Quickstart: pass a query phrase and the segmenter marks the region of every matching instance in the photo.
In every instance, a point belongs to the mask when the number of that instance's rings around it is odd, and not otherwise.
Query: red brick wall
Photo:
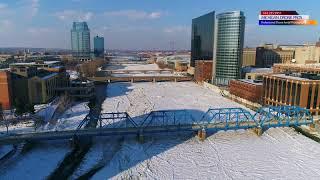
[[[194,76],[196,81],[199,82],[207,81],[212,79],[212,61],[208,61],[198,60],[199,61],[195,61],[195,72]]]
[[[2,108],[5,109],[10,109],[12,104],[11,89],[11,77],[9,72],[4,71],[0,71],[0,104],[2,104]]]
[[[263,89],[261,88],[264,86],[255,84],[247,83],[242,81],[236,80],[231,80],[229,84],[229,89],[230,93],[234,95],[250,101],[253,102],[259,102],[261,101]]]

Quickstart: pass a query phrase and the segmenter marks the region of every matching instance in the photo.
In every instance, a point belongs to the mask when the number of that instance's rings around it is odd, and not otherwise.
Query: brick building
[[[10,72],[6,71],[0,71],[0,103],[3,109],[10,109],[12,105],[12,99],[11,82],[11,77]]]
[[[263,84],[260,82],[256,82],[252,80],[245,80],[242,79],[238,80],[231,80],[229,84],[229,92],[234,95],[244,99],[248,100],[252,102],[260,103],[261,101],[263,89]]]
[[[320,80],[315,80],[320,78],[317,74],[303,74],[297,78],[297,75],[275,74],[267,74],[269,75],[264,75],[263,80],[263,88],[264,86],[263,98],[264,104],[269,105],[287,105],[298,106],[309,109],[313,114],[319,115],[320,109]]]
[[[211,60],[197,60],[199,61],[195,61],[195,72],[194,76],[196,81],[199,82],[207,82],[212,80],[212,73],[213,61]]]

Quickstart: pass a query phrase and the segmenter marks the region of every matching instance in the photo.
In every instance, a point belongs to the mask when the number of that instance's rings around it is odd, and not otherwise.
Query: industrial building
[[[272,74],[264,75],[263,80],[263,98],[264,104],[269,105],[289,105],[298,106],[309,109],[313,114],[319,115],[320,109],[320,79],[317,74],[305,73],[294,73],[290,74]]]
[[[218,85],[229,85],[229,80],[234,79],[239,79],[241,70],[242,62],[244,37],[245,23],[245,17],[242,11],[232,11],[223,13],[217,15],[217,28],[216,47],[215,64],[214,62],[215,72],[213,73],[214,77],[214,83]]]
[[[209,13],[193,19],[192,22],[191,53],[191,60],[190,65],[191,67],[195,67],[195,61],[200,60],[213,60],[214,41],[215,17],[215,13],[214,11]]]
[[[10,65],[11,76],[12,96],[14,99],[14,101],[20,101],[27,104],[35,104],[46,103],[57,95],[55,88],[59,87],[66,86],[69,80],[69,78],[63,67],[59,66],[49,66],[45,64],[29,63],[19,63]]]

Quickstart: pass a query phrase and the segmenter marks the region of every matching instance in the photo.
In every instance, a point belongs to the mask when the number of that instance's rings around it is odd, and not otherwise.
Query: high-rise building
[[[95,57],[104,57],[104,37],[95,36],[94,39],[94,53]]]
[[[239,79],[240,75],[242,63],[242,58],[244,38],[245,22],[245,18],[243,12],[239,11],[233,11],[229,12],[222,13],[217,15],[217,29],[215,57],[215,72],[213,80],[215,84],[222,85],[228,85],[230,79]]]
[[[90,43],[90,31],[86,22],[73,22],[73,26],[71,32],[71,43],[73,54],[74,59],[82,61],[86,61],[90,60],[90,50],[91,52]]]
[[[214,40],[214,35],[215,17],[215,13],[214,11],[207,14],[201,16],[192,20],[192,28],[191,49],[191,59],[190,66],[195,67],[195,61],[200,60],[213,60]]]

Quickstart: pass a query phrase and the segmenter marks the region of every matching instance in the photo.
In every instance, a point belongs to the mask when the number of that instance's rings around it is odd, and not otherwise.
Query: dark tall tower
[[[193,68],[195,65],[195,61],[198,60],[213,60],[214,40],[214,33],[215,17],[215,13],[214,11],[196,18],[192,20],[192,27],[191,48],[191,62],[190,64]]]
[[[95,36],[94,39],[94,53],[95,57],[104,57],[104,39],[103,37]]]

